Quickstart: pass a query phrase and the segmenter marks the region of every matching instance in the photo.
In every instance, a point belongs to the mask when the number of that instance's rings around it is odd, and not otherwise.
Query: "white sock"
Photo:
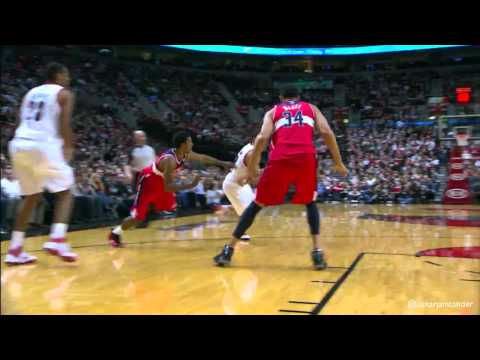
[[[13,250],[23,246],[24,239],[25,235],[25,232],[15,231],[13,231],[11,237],[10,245],[9,249]]]
[[[112,232],[117,235],[121,235],[123,231],[121,227],[121,225],[120,225],[116,227]]]
[[[51,228],[50,237],[52,239],[65,238],[66,232],[67,232],[68,224],[57,223],[53,223]]]

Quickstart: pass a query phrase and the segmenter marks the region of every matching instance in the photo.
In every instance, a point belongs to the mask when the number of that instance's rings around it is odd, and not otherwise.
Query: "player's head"
[[[298,100],[300,97],[300,93],[298,89],[296,87],[292,86],[287,86],[280,90],[280,97],[281,101],[292,100]]]
[[[134,139],[135,145],[140,146],[142,146],[146,144],[147,138],[145,132],[140,130],[136,130],[138,131],[134,131]]]
[[[65,87],[69,86],[71,81],[70,74],[68,68],[64,65],[56,62],[52,62],[47,65],[46,70],[46,82],[57,84]]]
[[[188,132],[184,131],[181,131],[174,134],[172,142],[175,149],[181,150],[182,152],[187,153],[191,152],[193,147],[193,142],[191,136]]]

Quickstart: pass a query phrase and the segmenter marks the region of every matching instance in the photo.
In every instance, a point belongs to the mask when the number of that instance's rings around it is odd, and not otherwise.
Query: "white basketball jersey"
[[[25,96],[22,102],[20,113],[20,124],[15,133],[15,138],[26,139],[38,141],[44,141],[61,140],[59,133],[59,117],[61,109],[57,100],[58,94],[64,87],[54,84],[45,84],[31,89]]]
[[[234,176],[236,181],[241,181],[245,180],[246,177],[248,172],[244,161],[247,154],[255,148],[252,144],[246,144],[240,151],[237,156],[236,162],[235,163],[235,167],[233,170]]]

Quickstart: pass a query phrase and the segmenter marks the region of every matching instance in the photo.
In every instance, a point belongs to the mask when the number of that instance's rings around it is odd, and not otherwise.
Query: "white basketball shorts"
[[[74,177],[72,168],[66,163],[63,153],[63,147],[61,141],[49,142],[42,142],[24,139],[14,139],[9,144],[9,151],[12,162],[14,172],[19,182],[22,195],[30,195],[40,193],[45,189],[52,193],[60,192],[70,189],[74,183]]]

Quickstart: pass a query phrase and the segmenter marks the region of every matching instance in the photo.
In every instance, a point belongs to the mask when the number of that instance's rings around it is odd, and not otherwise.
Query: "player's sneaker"
[[[225,245],[220,254],[214,257],[214,261],[218,266],[222,266],[229,265],[231,261],[232,255],[233,257],[234,248],[228,245]]]
[[[112,230],[109,235],[108,239],[112,247],[122,247],[123,245],[121,240],[121,236],[113,233],[113,230]]]
[[[324,254],[322,250],[313,250],[311,254],[312,261],[314,266],[315,270],[321,270],[326,269],[328,265],[324,258]]]
[[[29,264],[33,263],[37,261],[37,257],[31,255],[27,253],[22,251],[22,247],[13,250],[9,250],[7,254],[5,259],[5,263],[8,265],[22,265]]]
[[[242,236],[241,236],[240,240],[246,242],[247,242],[251,240],[251,237],[249,235],[245,234]]]
[[[44,243],[43,248],[45,251],[52,255],[59,256],[63,261],[70,262],[74,262],[78,259],[78,255],[72,252],[69,244],[65,243],[65,239],[51,239],[51,241]]]

